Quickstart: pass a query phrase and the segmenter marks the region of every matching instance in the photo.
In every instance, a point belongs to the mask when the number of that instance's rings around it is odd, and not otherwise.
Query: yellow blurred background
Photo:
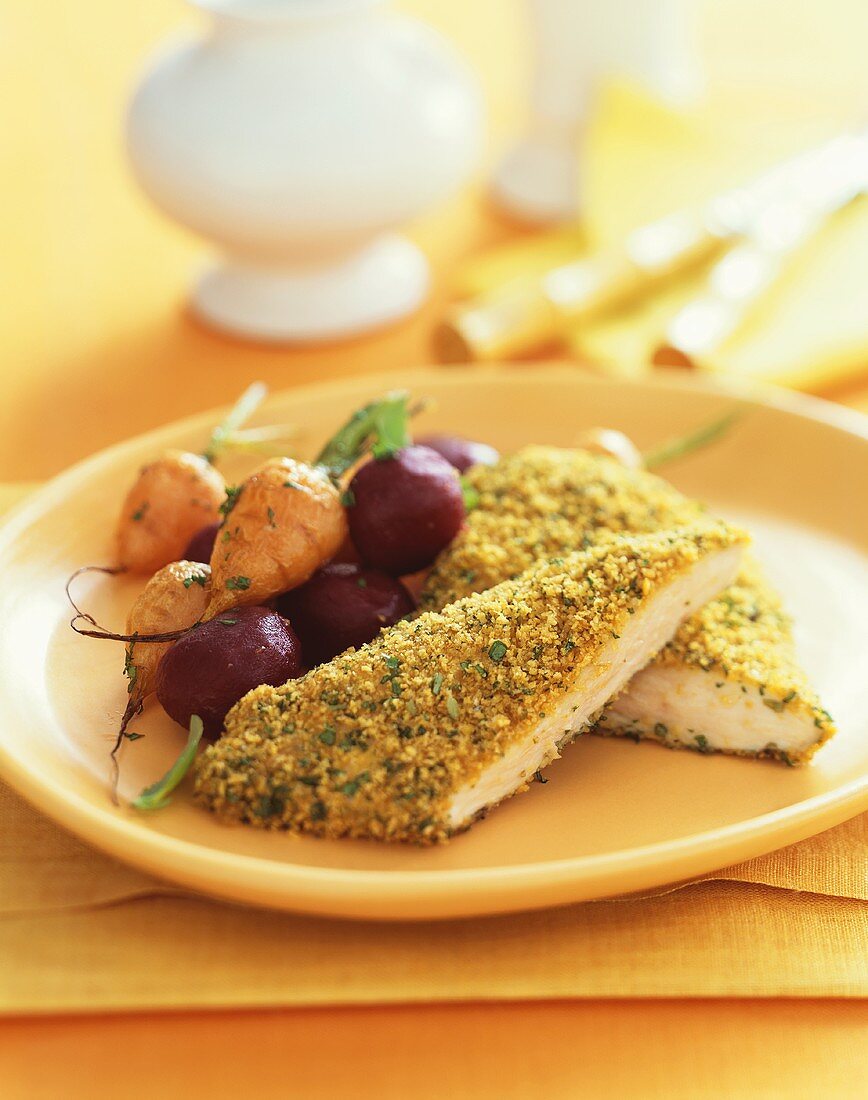
[[[44,0],[5,0],[0,11],[0,86],[5,118],[0,166],[3,201],[2,330],[4,352],[0,412],[0,476],[6,479],[39,479],[97,448],[164,421],[231,399],[251,377],[262,377],[276,387],[375,369],[398,369],[430,359],[430,333],[465,259],[492,244],[514,239],[519,231],[490,208],[484,197],[485,173],[521,125],[530,71],[529,24],[520,0],[475,0],[471,3],[407,0],[395,5],[433,23],[451,39],[480,76],[489,110],[489,139],[473,184],[411,229],[434,263],[434,295],[419,315],[381,333],[346,344],[289,350],[256,346],[213,334],[190,317],[184,304],[192,273],[207,253],[204,245],[154,211],[129,177],[121,142],[122,110],[144,61],[166,36],[199,26],[199,15],[180,0],[156,0],[140,5],[94,0],[79,6]],[[603,153],[588,163],[588,217],[593,228],[604,235],[668,206],[673,190],[649,184],[647,147],[625,140],[625,133],[664,132],[676,143],[692,142],[711,126],[732,127],[733,117],[747,123],[730,144],[700,142],[689,177],[681,176],[684,199],[751,173],[751,149],[767,160],[867,117],[865,47],[868,11],[863,0],[707,0],[700,4],[701,47],[709,97],[698,113],[678,119],[652,107],[623,121],[599,120],[592,140]]]

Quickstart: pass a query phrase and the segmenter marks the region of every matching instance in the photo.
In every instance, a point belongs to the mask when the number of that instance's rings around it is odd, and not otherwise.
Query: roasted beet
[[[336,553],[329,564],[340,563],[358,565],[361,563],[360,555],[349,537],[348,537]]]
[[[397,576],[412,573],[430,564],[436,556],[454,537],[463,522],[465,511],[460,482],[455,468],[440,455],[428,447],[413,445],[399,450],[393,457],[369,462],[358,470],[350,484],[348,516],[352,540],[365,563]]]
[[[156,678],[156,692],[161,705],[173,719],[186,728],[193,713],[202,717],[207,737],[219,737],[227,711],[249,691],[262,684],[279,685],[302,674],[301,646],[289,622],[271,609],[253,606],[227,611],[196,627],[172,645],[159,663]]]
[[[221,526],[220,521],[203,527],[193,536],[188,544],[183,556],[183,560],[209,564],[217,534]]]
[[[278,610],[289,618],[301,641],[306,661],[311,665],[323,662],[351,647],[357,647],[372,640],[383,627],[391,625],[413,610],[414,604],[410,595],[399,581],[381,571],[349,563],[331,563],[320,570],[304,585],[282,596],[278,601]]]
[[[417,443],[436,451],[461,473],[475,465],[494,465],[500,457],[499,452],[488,444],[446,434],[435,434],[418,439]]]

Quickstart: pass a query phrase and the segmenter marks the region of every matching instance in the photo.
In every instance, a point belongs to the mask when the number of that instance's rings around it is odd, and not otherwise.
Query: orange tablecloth
[[[868,1063],[865,1059],[868,1006],[864,1001],[681,1002],[583,1001],[539,1004],[321,1010],[73,1020],[15,1021],[0,1031],[0,1075],[7,1100],[56,1100],[70,1097],[179,1100],[198,1098],[303,1098],[307,1100],[346,1100],[351,1097],[383,1100],[609,1100],[793,1100],[818,1097],[857,1100],[868,1091]]]
[[[139,59],[182,15],[176,0],[133,5],[94,0],[86,5],[57,4],[48,0],[9,0],[0,15],[0,86],[6,110],[2,172],[4,261],[0,268],[3,400],[0,404],[0,479],[40,479],[104,444],[197,409],[230,400],[252,376],[283,386],[377,368],[397,369],[427,359],[430,328],[445,294],[445,273],[459,257],[510,232],[472,188],[413,232],[429,253],[438,274],[434,297],[420,314],[388,332],[345,346],[291,351],[258,348],[220,338],[199,327],[180,306],[198,245],[148,208],[128,182],[118,143],[120,109]],[[14,1021],[0,1025],[0,1093],[5,1097],[252,1095],[417,1097],[634,1096],[859,1096],[868,1091],[868,1007],[862,1002],[588,1002],[455,1006]],[[491,108],[494,145],[500,142],[514,118],[527,61],[519,7],[508,0],[405,0],[407,6],[448,31],[480,71]],[[868,383],[838,396],[868,410]]]

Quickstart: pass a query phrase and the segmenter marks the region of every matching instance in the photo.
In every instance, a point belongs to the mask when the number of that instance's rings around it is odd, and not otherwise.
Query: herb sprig
[[[683,436],[668,440],[644,453],[642,457],[644,469],[652,470],[688,455],[701,449],[725,435],[733,424],[742,417],[742,410],[735,408],[723,416]]]

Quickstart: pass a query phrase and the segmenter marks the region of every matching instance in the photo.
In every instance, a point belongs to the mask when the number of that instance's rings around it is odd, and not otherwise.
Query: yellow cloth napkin
[[[759,118],[739,101],[709,102],[698,111],[676,114],[623,84],[612,84],[602,98],[585,149],[584,217],[582,226],[526,236],[496,250],[468,260],[459,271],[455,288],[460,295],[482,293],[519,276],[535,273],[586,253],[590,248],[618,244],[631,229],[679,209],[695,207],[721,191],[742,184],[775,163],[835,135],[840,127],[826,119],[782,118],[773,124],[767,112]],[[833,216],[784,266],[781,277],[748,314],[744,324],[703,364],[709,370],[814,390],[868,370],[868,198],[864,197]],[[596,320],[568,328],[564,338],[576,356],[622,375],[643,372],[676,311],[704,290],[708,271],[681,278],[661,294],[652,294]]]
[[[0,781],[0,1013],[246,1006],[270,1006],[571,997],[868,996],[868,813],[793,847],[713,873],[693,883],[644,895],[541,912],[454,922],[397,925],[345,922],[268,912],[212,901],[154,879],[92,849],[48,820]],[[0,512],[25,494],[27,486],[0,486]]]
[[[37,813],[8,788],[0,785],[0,1013],[92,1011],[194,1007],[265,1006],[578,997],[868,996],[868,814],[791,848],[714,873],[696,883],[657,893],[541,912],[454,922],[396,925],[344,922],[243,908],[198,897],[127,867],[91,849]]]

